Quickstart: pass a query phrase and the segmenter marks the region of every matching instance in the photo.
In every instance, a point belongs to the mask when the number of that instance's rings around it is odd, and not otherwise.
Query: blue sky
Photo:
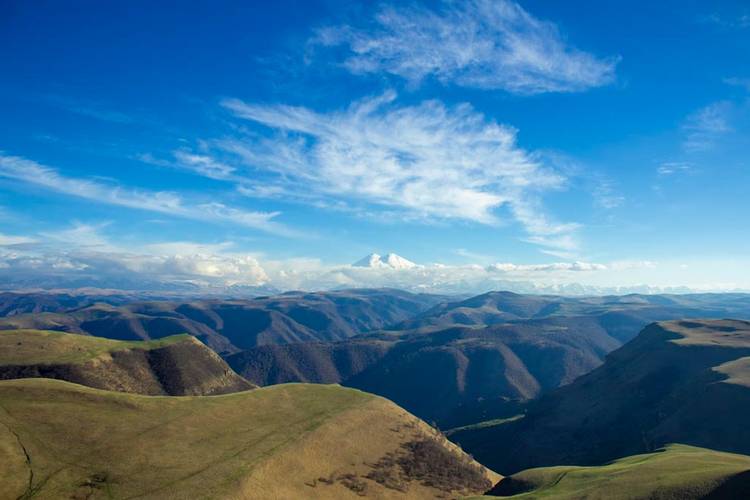
[[[0,8],[0,220],[0,274],[16,284],[113,284],[149,279],[210,284],[267,284],[281,288],[377,285],[433,288],[450,281],[452,290],[498,287],[508,280],[550,284],[689,286],[698,289],[750,289],[750,235],[746,232],[750,181],[750,7],[743,1],[704,2],[478,1],[462,2],[163,2],[37,2],[4,2]],[[370,252],[395,252],[420,265],[410,270],[351,270],[347,266]]]

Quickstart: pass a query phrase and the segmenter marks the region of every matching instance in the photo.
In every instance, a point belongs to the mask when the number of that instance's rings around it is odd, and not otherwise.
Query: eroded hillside
[[[0,379],[13,379],[33,377],[41,377],[65,380],[100,389],[152,395],[207,395],[222,394],[252,389],[253,385],[234,372],[219,356],[193,337],[186,335],[172,336],[153,341],[120,341],[56,332],[31,330],[0,331]]]

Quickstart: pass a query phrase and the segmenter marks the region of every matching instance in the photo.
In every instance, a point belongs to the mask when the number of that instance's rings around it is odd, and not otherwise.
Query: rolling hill
[[[33,330],[0,331],[0,380],[36,377],[60,379],[100,389],[152,395],[207,395],[222,394],[247,390],[255,387],[231,370],[219,356],[193,337],[186,335],[176,335],[153,341],[120,341],[54,332]]]
[[[355,390],[329,385],[288,384],[214,397],[155,397],[104,391],[48,378],[0,381],[0,483],[7,498],[279,498],[444,498],[480,494],[490,488],[500,477],[480,466],[430,427],[387,400]]]
[[[509,497],[516,499],[528,499],[547,498],[558,500],[575,500],[584,498],[594,500],[636,500],[669,499],[694,500],[703,499],[726,500],[750,497],[750,457],[682,445],[670,445],[663,449],[653,453],[627,457],[606,465],[596,467],[562,466],[541,468],[526,470],[505,478],[489,492],[486,498]]]
[[[525,417],[508,422],[454,433],[450,437],[485,464],[505,474],[532,467],[569,464],[597,465],[620,457],[652,451],[669,443],[681,443],[729,452],[750,454],[750,435],[746,423],[746,416],[750,410],[750,323],[736,320],[682,320],[653,324],[644,329],[637,338],[609,355],[603,365],[569,385],[551,392],[528,405]]]
[[[220,354],[226,354],[260,345],[312,341],[325,341],[340,340],[403,321],[427,309],[442,299],[438,296],[413,294],[397,290],[382,289],[376,290],[361,289],[344,291],[312,293],[292,292],[272,297],[260,297],[250,300],[213,300],[136,302],[120,305],[100,303],[59,312],[44,312],[33,314],[20,314],[0,319],[0,329],[27,329],[56,330],[123,340],[150,340],[180,333],[187,333],[196,337]]]

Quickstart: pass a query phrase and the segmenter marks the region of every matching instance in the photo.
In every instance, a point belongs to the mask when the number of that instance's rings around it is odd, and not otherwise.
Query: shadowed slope
[[[388,401],[354,390],[322,385],[283,385],[216,397],[152,397],[102,391],[50,379],[29,379],[0,382],[0,462],[12,466],[0,468],[0,481],[11,498],[32,495],[36,498],[361,498],[431,498],[482,493],[500,478],[480,467],[425,424]],[[427,461],[416,449],[430,448]],[[412,467],[418,458],[427,468]]]
[[[169,336],[155,341],[138,341],[126,342],[85,336],[34,330],[0,331],[0,379],[39,377],[61,379],[96,388],[135,393],[158,395],[202,395],[223,394],[251,389],[255,387],[232,371],[220,357],[193,337],[186,335]]]
[[[471,414],[466,407],[488,401],[517,401],[536,397],[542,392],[556,388],[595,368],[607,353],[619,345],[594,318],[550,318],[481,328],[458,327],[427,333],[404,332],[365,336],[334,343],[303,343],[280,346],[262,346],[226,357],[230,366],[250,381],[263,385],[293,381],[339,383],[387,397],[422,418],[452,427],[466,423],[457,414]]]
[[[750,323],[730,320],[690,320],[665,322],[649,326],[635,339],[608,356],[604,365],[567,386],[552,392],[530,404],[524,418],[500,425],[456,433],[450,436],[485,464],[507,473],[538,466],[568,464],[600,464],[619,457],[652,451],[668,443],[677,442],[719,450],[750,454],[750,437],[745,418],[750,411],[750,389],[747,384],[750,352]]]

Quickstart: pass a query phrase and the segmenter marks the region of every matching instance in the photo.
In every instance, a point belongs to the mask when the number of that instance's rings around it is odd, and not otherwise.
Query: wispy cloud
[[[621,194],[617,190],[614,182],[610,179],[603,176],[597,176],[594,180],[592,195],[595,205],[606,210],[614,209],[621,206],[625,201],[625,197]]]
[[[749,92],[750,92],[750,78],[729,77],[722,80],[728,85],[737,86],[743,88]]]
[[[342,26],[321,28],[310,42],[311,46],[345,46],[349,52],[342,64],[354,74],[387,73],[404,78],[414,85],[431,76],[443,83],[485,89],[500,89],[519,94],[579,91],[608,84],[614,81],[618,57],[600,58],[575,48],[568,43],[555,24],[535,18],[517,3],[509,0],[470,0],[465,2],[442,2],[434,9],[417,6],[384,6],[376,14],[373,25],[368,28]]]
[[[136,190],[92,180],[66,176],[61,174],[55,169],[21,157],[0,154],[0,177],[5,177],[52,191],[111,205],[166,214],[195,220],[230,223],[283,235],[294,235],[293,231],[272,220],[279,212],[265,212],[247,211],[227,206],[218,202],[202,202],[187,204],[180,195],[173,192]]]
[[[210,156],[193,152],[185,149],[180,149],[172,152],[172,159],[157,158],[152,153],[146,153],[135,156],[140,161],[153,165],[178,169],[188,171],[200,176],[217,180],[232,180],[237,178],[234,175],[235,168],[225,163],[221,162]]]
[[[4,247],[22,245],[34,243],[38,240],[25,236],[10,235],[6,234],[0,233],[0,247]]]
[[[341,199],[352,204],[367,203],[400,210],[405,217],[466,220],[483,224],[499,223],[498,209],[505,206],[528,232],[530,241],[544,246],[572,248],[575,224],[557,223],[544,213],[538,196],[546,190],[563,188],[565,180],[562,175],[542,164],[538,157],[518,147],[515,129],[487,119],[466,103],[449,108],[437,101],[427,101],[414,106],[394,105],[395,93],[389,92],[384,95],[359,101],[342,111],[320,113],[301,107],[246,104],[238,100],[227,100],[222,104],[237,116],[262,124],[275,132],[269,137],[224,141],[219,145],[225,150],[239,154],[254,170],[253,178],[258,178],[258,169],[269,176],[257,185],[247,180],[246,193],[282,193],[300,198]]]
[[[683,148],[687,151],[694,152],[705,151],[714,147],[720,138],[732,130],[730,123],[730,114],[732,110],[732,103],[725,101],[721,101],[711,104],[699,110],[688,116],[682,126],[686,136],[683,142]]]
[[[694,171],[694,165],[690,163],[686,162],[664,162],[657,167],[657,173],[661,176],[667,176],[679,174],[689,173]]]
[[[736,29],[743,29],[750,28],[750,13],[747,12],[731,14],[721,14],[717,12],[711,14],[703,17],[701,21],[719,26],[723,28]]]

